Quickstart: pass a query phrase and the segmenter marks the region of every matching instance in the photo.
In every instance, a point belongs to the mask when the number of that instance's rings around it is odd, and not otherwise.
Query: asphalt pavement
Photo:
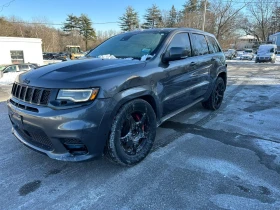
[[[76,163],[56,161],[25,147],[11,134],[11,125],[9,121],[5,102],[0,102],[0,172],[0,210],[15,209],[146,209],[280,209],[280,136],[279,132],[280,124],[280,65],[240,63],[231,62],[228,67],[228,85],[224,102],[220,109],[214,112],[204,110],[200,104],[168,120],[157,129],[157,137],[153,150],[144,161],[133,167],[122,167],[109,162],[104,158],[92,161]],[[6,101],[11,86],[0,86],[0,101]]]

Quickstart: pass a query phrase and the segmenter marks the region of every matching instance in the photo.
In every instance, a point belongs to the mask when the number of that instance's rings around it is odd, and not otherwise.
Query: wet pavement
[[[231,62],[228,67],[228,85],[223,105],[217,112],[206,111],[200,104],[168,120],[157,129],[157,137],[153,150],[144,161],[133,167],[122,167],[111,163],[104,158],[88,162],[74,163],[56,161],[29,149],[24,146],[12,135],[5,102],[0,103],[0,137],[1,141],[0,148],[0,209],[149,209],[280,209],[280,99],[280,65],[244,63]],[[0,101],[5,101],[9,94],[10,86],[0,86]]]

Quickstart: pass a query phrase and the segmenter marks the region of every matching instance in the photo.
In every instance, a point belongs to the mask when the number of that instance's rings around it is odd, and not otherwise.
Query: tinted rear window
[[[213,37],[207,36],[208,44],[209,48],[209,52],[212,53],[216,53],[221,51],[219,46],[217,42]],[[232,51],[234,52],[233,49]]]
[[[208,48],[207,42],[204,35],[198,34],[194,34],[192,35],[193,39],[192,38],[193,42],[192,44],[193,48],[193,52],[195,56],[208,54],[209,53]]]

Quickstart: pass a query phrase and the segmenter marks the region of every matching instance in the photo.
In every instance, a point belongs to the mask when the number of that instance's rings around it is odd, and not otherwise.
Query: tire
[[[157,125],[156,118],[154,111],[150,104],[144,100],[140,99],[136,99],[129,102],[121,107],[113,121],[109,138],[107,142],[105,150],[105,154],[109,160],[118,164],[127,166],[134,165],[138,163],[144,159],[149,153],[153,145],[155,139],[156,133],[156,129]]]
[[[206,109],[212,110],[216,110],[219,109],[222,103],[224,95],[225,88],[225,84],[224,80],[220,77],[218,77],[215,83],[215,85],[210,96],[206,101],[202,102],[202,106]]]

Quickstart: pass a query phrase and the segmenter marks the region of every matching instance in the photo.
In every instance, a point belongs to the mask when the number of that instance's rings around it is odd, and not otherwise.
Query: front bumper
[[[38,106],[21,101],[15,98],[10,98],[7,103],[9,116],[13,127],[12,131],[16,138],[25,145],[37,151],[45,154],[54,159],[68,161],[80,161],[85,160],[102,155],[106,141],[108,137],[109,129],[110,113],[107,113],[107,108],[110,102],[110,99],[96,99],[92,104],[76,108],[60,110],[55,110],[46,106]],[[26,106],[36,108],[39,112],[35,112],[22,108]]]
[[[272,60],[272,58],[270,57],[256,57],[256,62],[271,62]]]
[[[242,59],[240,60],[252,60],[253,58],[254,57],[244,56],[240,58]]]

